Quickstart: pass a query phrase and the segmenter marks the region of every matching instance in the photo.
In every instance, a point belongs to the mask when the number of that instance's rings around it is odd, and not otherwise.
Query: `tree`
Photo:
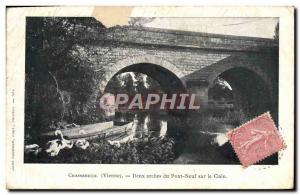
[[[275,28],[274,33],[273,39],[274,38],[275,40],[279,40],[279,24],[278,22]]]
[[[26,76],[25,81],[25,132],[33,137],[37,136],[41,131],[45,131],[55,124],[64,121],[72,121],[78,119],[87,108],[86,103],[95,86],[99,80],[99,75],[95,74],[88,59],[89,57],[87,52],[78,52],[81,48],[81,43],[87,39],[92,41],[101,35],[105,27],[99,22],[92,18],[82,18],[76,17],[72,18],[58,17],[32,17],[28,17],[26,23],[26,66],[25,70]]]

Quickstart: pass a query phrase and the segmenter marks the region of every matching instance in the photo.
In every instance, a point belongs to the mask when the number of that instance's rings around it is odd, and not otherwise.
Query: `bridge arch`
[[[208,100],[210,100],[210,91],[216,79],[219,78],[225,79],[231,86],[235,105],[238,109],[242,109],[248,115],[253,117],[267,111],[271,111],[271,113],[276,113],[276,103],[273,86],[271,80],[268,75],[264,72],[263,67],[267,65],[261,61],[257,61],[249,55],[234,56],[230,58],[211,66],[214,70],[207,79],[209,84],[208,87]]]
[[[203,81],[201,86],[198,86],[198,90],[201,95],[200,100],[206,108],[210,107],[209,103],[215,103],[211,99],[211,93],[212,88],[215,84],[215,81],[220,77],[224,79],[232,86],[234,93],[233,95],[235,100],[234,101],[239,105],[238,107],[251,112],[250,115],[256,115],[262,112],[269,111],[276,113],[276,97],[273,95],[276,93],[273,87],[271,79],[265,71],[263,67],[267,65],[263,61],[255,60],[258,59],[252,56],[254,55],[244,54],[234,55],[224,59],[216,63],[206,67],[192,74],[192,76],[198,78]]]
[[[116,75],[123,72],[139,72],[147,75],[153,78],[158,81],[162,85],[171,83],[178,84],[181,88],[185,88],[186,84],[183,78],[183,73],[174,65],[168,61],[164,59],[157,57],[149,55],[145,55],[143,56],[134,56],[123,59],[117,62],[112,65],[112,70],[107,73],[104,79],[101,83],[99,87],[101,92],[104,92],[105,88],[110,80]],[[166,85],[162,87],[166,87]]]
[[[270,88],[271,88],[271,83],[269,79],[268,78],[267,74],[265,74],[263,70],[256,65],[256,66],[246,64],[242,63],[227,63],[223,65],[219,65],[215,66],[213,64],[211,68],[214,68],[214,70],[209,76],[207,79],[210,88],[214,80],[223,73],[227,71],[229,71],[233,69],[238,70],[236,69],[242,70],[246,70],[252,73],[257,76]]]
[[[135,72],[142,73],[148,76],[157,81],[164,93],[186,93],[186,84],[183,78],[183,74],[176,66],[164,59],[152,56],[147,55],[145,56],[140,56],[130,57],[119,61],[114,64],[112,68],[114,70],[107,74],[107,76],[101,84],[100,88],[102,93],[106,93],[106,86],[109,86],[110,82],[116,75],[127,72]],[[184,139],[186,138],[185,123],[185,118],[184,111],[169,110],[165,110],[166,114],[167,112],[168,117],[164,116],[168,122],[166,134],[176,140],[175,147],[174,151],[176,156],[180,154],[184,148]],[[157,113],[158,117],[160,116],[158,111]]]
[[[248,68],[239,66],[241,67],[234,67],[226,70],[219,74],[215,79],[221,78],[225,80],[230,86],[233,97],[234,103],[235,108],[243,110],[247,115],[252,116],[256,116],[259,114],[263,113],[272,109],[272,105],[270,104],[271,94],[271,90],[268,85],[266,81],[258,74],[252,70]],[[208,100],[212,100],[211,94],[213,81],[208,88]]]

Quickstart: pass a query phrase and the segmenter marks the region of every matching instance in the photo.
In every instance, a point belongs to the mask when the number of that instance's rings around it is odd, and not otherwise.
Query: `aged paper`
[[[109,7],[25,7],[7,8],[6,105],[7,126],[6,133],[6,173],[8,189],[294,189],[294,181],[294,11],[292,7]],[[232,137],[233,132],[238,132],[236,137]],[[258,117],[263,119],[257,125]]]

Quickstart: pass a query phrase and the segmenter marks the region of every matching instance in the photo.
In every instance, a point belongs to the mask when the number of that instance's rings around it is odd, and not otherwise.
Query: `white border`
[[[293,84],[293,77],[290,78],[290,79],[286,81],[288,83],[286,84],[291,84],[291,81]],[[281,46],[283,44],[287,44],[287,42],[282,42],[284,41],[280,42]],[[289,44],[293,44],[293,42],[291,43],[291,40],[288,40],[288,42]],[[286,94],[287,93],[281,95],[282,98],[282,95],[286,96]],[[290,116],[288,115],[285,117],[289,118]],[[285,70],[283,70],[281,71],[280,72],[284,71],[283,72],[287,71]],[[288,73],[284,73],[286,74],[290,74],[290,72]],[[287,101],[288,102],[290,102],[291,99]],[[185,186],[188,187],[193,187],[191,186]],[[290,61],[291,59],[289,58],[288,60]],[[281,108],[281,110],[283,109],[285,108]],[[282,32],[279,33],[282,34]],[[279,59],[282,60],[282,59],[283,58]],[[73,0],[72,2],[74,3]],[[86,3],[89,1],[85,2]],[[285,97],[284,99],[286,100]],[[60,186],[55,186],[58,187]],[[287,26],[289,26],[288,24]],[[292,53],[291,55],[293,55]],[[290,56],[289,54],[288,56]],[[289,98],[291,98],[290,96]],[[65,185],[64,187],[66,187]],[[293,58],[292,59],[293,61]]]

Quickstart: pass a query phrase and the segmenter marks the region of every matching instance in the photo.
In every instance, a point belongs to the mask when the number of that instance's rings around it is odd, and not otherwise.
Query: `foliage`
[[[28,17],[26,27],[26,62],[25,119],[25,133],[31,137],[37,136],[39,132],[48,130],[52,125],[53,129],[59,123],[64,121],[69,122],[78,121],[82,123],[87,123],[97,120],[93,114],[87,115],[87,111],[95,111],[94,105],[87,104],[88,98],[93,92],[99,80],[99,75],[95,75],[90,63],[87,59],[87,52],[82,52],[80,47],[81,41],[87,38],[92,41],[101,35],[105,27],[99,22],[92,18],[82,18],[76,17],[72,18],[56,17],[50,18]]]
[[[233,99],[233,93],[230,84],[224,79],[220,77],[217,77],[217,79],[215,79],[213,86],[210,88],[209,93],[209,99],[216,100],[223,100],[232,101]]]
[[[139,93],[145,95],[152,92],[158,91],[162,90],[158,82],[150,77],[142,73],[136,72],[124,72],[126,73],[121,73],[114,76],[109,82],[106,88],[106,92],[113,93],[113,94],[118,93],[134,94]]]
[[[276,40],[279,40],[279,23],[277,23],[277,24],[274,31],[274,37],[272,37]]]

